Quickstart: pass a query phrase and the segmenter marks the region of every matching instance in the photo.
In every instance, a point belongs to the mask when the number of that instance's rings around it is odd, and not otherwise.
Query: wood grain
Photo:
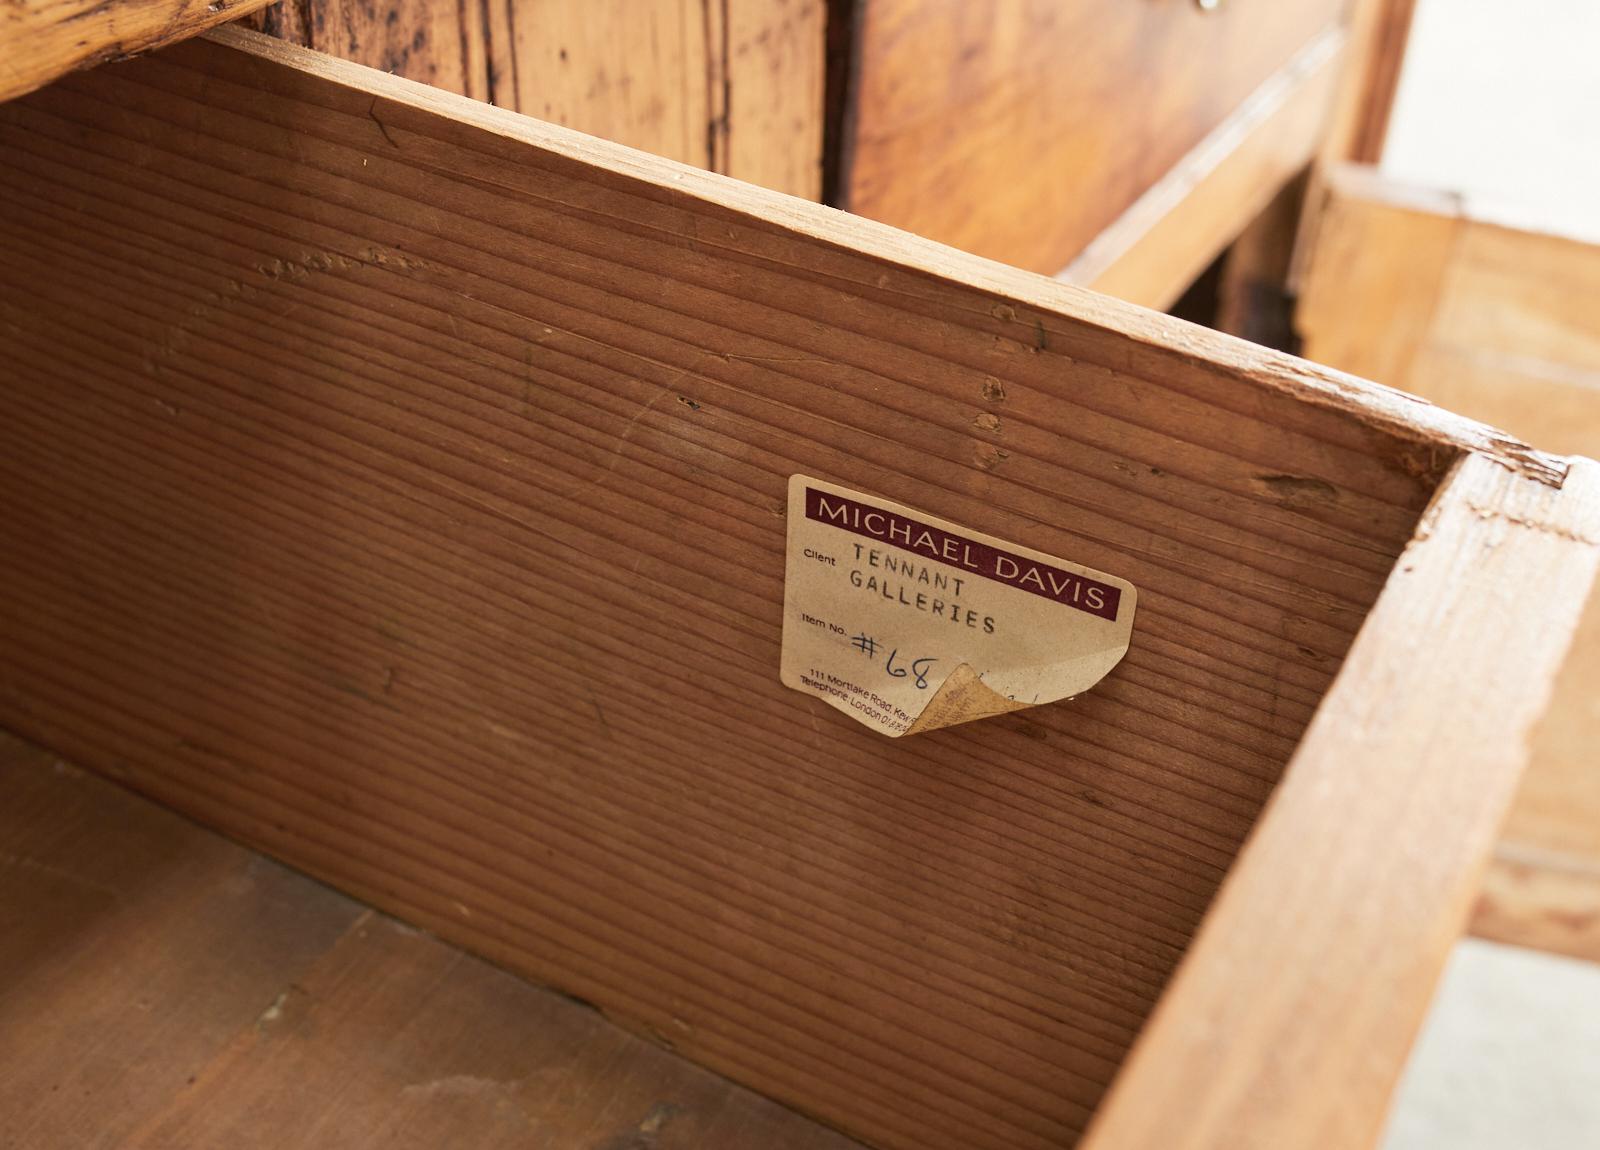
[[[1345,16],[1349,39],[1334,107],[1320,143],[1300,221],[1300,242],[1285,285],[1291,294],[1298,294],[1303,282],[1305,261],[1314,244],[1320,213],[1330,201],[1322,179],[1332,170],[1353,165],[1377,165],[1382,154],[1407,49],[1416,0],[1351,0]]]
[[[504,48],[490,48],[497,65],[493,90],[495,103],[668,157],[715,168],[727,163],[718,146],[727,104],[719,83],[726,64],[725,29],[702,0],[653,0],[647,3],[572,4],[556,0],[531,5],[514,0],[499,0],[505,14],[491,16],[493,26],[506,25]]]
[[[1327,209],[1315,237],[1299,317],[1308,355],[1394,383],[1556,450],[1600,455],[1600,339],[1592,319],[1600,312],[1600,246],[1485,218],[1460,196],[1390,185],[1365,168],[1342,168],[1329,174]],[[1491,937],[1572,952],[1592,948],[1591,923],[1600,919],[1600,890],[1581,876],[1600,868],[1600,758],[1594,750],[1600,727],[1600,605],[1591,604],[1556,688],[1555,702],[1534,735],[1532,763],[1504,831],[1503,850],[1473,928]],[[1542,862],[1552,873],[1541,879],[1527,873]],[[1574,938],[1559,943],[1559,925],[1568,924]]]
[[[1481,457],[1467,457],[1443,489],[1402,558],[1186,957],[1083,1142],[1088,1150],[1366,1148],[1376,1144],[1392,1091],[1451,947],[1462,930],[1527,754],[1525,740],[1549,700],[1550,688],[1600,561],[1600,464],[1576,460],[1560,491],[1519,478]]]
[[[0,1139],[5,1145],[50,1150],[121,1147],[141,1122],[184,1091],[239,1030],[250,1027],[283,988],[306,970],[362,913],[356,904],[5,733],[0,736],[0,1004]]]
[[[1600,597],[1591,597],[1571,653],[1556,684],[1554,704],[1533,736],[1533,763],[1503,833],[1509,860],[1557,856],[1570,861],[1553,865],[1570,871],[1600,870],[1600,757],[1596,751],[1596,738],[1600,728]],[[1589,911],[1600,918],[1599,897],[1590,904]]]
[[[697,166],[812,200],[820,197],[824,100],[825,0],[502,0],[454,6],[410,0],[382,5],[326,0],[279,4],[258,15],[253,26],[285,40]]]
[[[545,991],[341,896],[2,732],[0,772],[8,802],[0,806],[0,1040],[0,1142],[33,1150],[218,1146],[280,1150],[320,1147],[523,1147],[658,1150],[770,1147],[774,1150],[849,1150],[857,1144],[618,1029],[579,1003]]]
[[[728,0],[724,7],[728,24],[726,106],[727,166],[712,168],[742,180],[810,200],[821,199],[826,93],[826,0]]]
[[[1600,302],[1600,246],[1543,231],[1508,216],[1491,214],[1457,193],[1389,184],[1374,169],[1348,165],[1330,170],[1324,192],[1328,201],[1311,241],[1299,323],[1309,352],[1323,362],[1408,387],[1465,411],[1495,405],[1486,416],[1513,424],[1520,405],[1522,423],[1553,450],[1593,451],[1596,433],[1583,421],[1572,420],[1600,380],[1600,338],[1590,321]],[[1535,388],[1540,393],[1537,404],[1521,402]]]
[[[275,1002],[271,1020],[241,1031],[193,1085],[128,1141],[129,1150],[222,1146],[268,1150],[318,1150],[329,1145],[410,1148],[469,1146],[483,1150],[610,1147],[643,1150],[768,1147],[778,1150],[859,1150],[858,1144],[605,1022],[599,1014],[550,991],[537,989],[434,938],[371,911]]]
[[[1313,159],[1336,92],[1345,42],[1344,30],[1333,26],[1314,39],[1093,240],[1059,274],[1059,278],[1165,311],[1214,259]]]
[[[511,2],[443,4],[417,0],[282,0],[244,20],[245,25],[292,42],[480,100],[493,99],[497,61],[491,59],[491,24]],[[514,107],[515,91],[502,91],[501,99],[509,97]]]
[[[856,80],[845,150],[840,207],[971,251],[1046,274],[1058,273],[1196,149],[1318,34],[1337,23],[1342,5],[1335,0],[1233,0],[1208,13],[1192,3],[1126,3],[1121,0],[1093,0],[1065,5],[1046,0],[1010,0],[984,5],[930,5],[911,0],[865,0],[855,41]],[[1241,229],[1252,213],[1242,205],[1231,230]],[[1272,196],[1273,186],[1259,195],[1257,210]],[[1295,146],[1315,146],[1311,135]]]
[[[244,32],[229,31],[117,70],[92,72],[0,109],[0,250],[29,277],[0,280],[0,316],[13,370],[0,431],[5,564],[0,565],[0,720],[479,953],[579,996],[702,1062],[886,1147],[1060,1147],[1078,1136],[1186,945],[1446,467],[1480,449],[1541,489],[1561,483],[1566,464],[1407,397],[866,222]],[[1075,702],[891,743],[778,683],[784,487],[797,469],[1128,578],[1141,592],[1134,648],[1105,684]]]
[[[191,36],[208,28],[266,6],[268,0],[26,0],[10,0],[0,8],[0,101],[37,89],[69,71],[127,57]]]

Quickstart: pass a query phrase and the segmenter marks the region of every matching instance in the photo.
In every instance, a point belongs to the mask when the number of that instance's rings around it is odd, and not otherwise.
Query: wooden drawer
[[[1340,49],[1342,0],[1230,0],[1207,12],[1191,0],[1093,0],[1069,4],[1032,0],[976,5],[922,3],[918,0],[862,0],[855,39],[854,76],[843,133],[839,203],[851,211],[1011,264],[1050,274],[1063,270],[1170,173],[1186,186],[1168,189],[1178,200],[1223,157],[1276,117],[1271,146],[1250,165],[1263,168],[1211,209],[1227,221],[1208,240],[1216,251],[1313,152],[1333,93],[1333,58]],[[1106,270],[1098,265],[1078,272],[1091,280]]]
[[[1600,474],[1399,394],[825,209],[233,29],[0,105],[0,502],[0,722],[498,963],[580,997],[686,1055],[881,1147],[1057,1147],[1127,1148],[1368,1146],[1502,813],[1597,560]],[[802,471],[1130,579],[1140,596],[1132,650],[1100,686],[1077,700],[893,741],[778,683],[787,480]]]

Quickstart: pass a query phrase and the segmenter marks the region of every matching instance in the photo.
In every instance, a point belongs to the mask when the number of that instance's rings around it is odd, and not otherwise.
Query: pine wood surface
[[[812,200],[820,197],[825,60],[825,0],[496,0],[456,6],[409,0],[374,6],[330,0],[295,0],[275,5],[254,17],[253,26],[291,42],[667,157]]]
[[[1487,860],[1527,758],[1526,739],[1543,712],[1600,558],[1600,463],[1577,460],[1560,491],[1516,476],[1482,457],[1466,457],[1425,515],[1212,910],[1084,1141],[1085,1150],[1295,1150],[1352,1150],[1376,1145],[1393,1089],[1450,950],[1464,928]]]
[[[1330,173],[1326,208],[1315,232],[1299,314],[1308,356],[1393,383],[1559,451],[1600,455],[1600,339],[1593,320],[1600,311],[1600,246],[1487,218],[1458,195],[1389,185],[1366,168],[1342,168]],[[1489,937],[1597,957],[1594,933],[1600,914],[1600,752],[1600,605],[1590,603],[1549,713],[1534,734],[1532,763],[1504,831],[1503,846],[1473,928]]]
[[[10,0],[0,8],[0,101],[31,91],[72,70],[121,59],[197,34],[205,29],[263,7],[270,0]]]
[[[0,1040],[0,1144],[38,1150],[126,1148],[434,1148],[442,1146],[580,1148],[847,1150],[855,1143],[607,1024],[598,1014],[366,908],[8,734],[0,734]]]
[[[865,222],[243,32],[227,31],[117,69],[93,71],[0,109],[0,247],[30,275],[0,279],[0,318],[12,364],[0,461],[7,563],[0,565],[0,721],[504,965],[574,993],[704,1063],[885,1146],[1062,1146],[1080,1132],[1186,945],[1446,467],[1469,450],[1542,488],[1561,483],[1566,464],[1407,397]],[[1142,597],[1134,650],[1103,685],[1079,701],[891,743],[777,683],[785,484],[800,469],[1131,579]]]
[[[930,5],[911,0],[864,0],[855,41],[855,80],[844,150],[840,207],[977,253],[1047,274],[1058,273],[1194,151],[1320,33],[1338,23],[1343,5],[1336,0],[1232,0],[1209,12],[1192,3],[1134,4],[1105,0],[1064,5],[1045,0],[1010,0],[984,5]],[[1250,170],[1264,162],[1260,154],[1315,149],[1316,137],[1309,134],[1291,145],[1282,139],[1234,167]],[[1240,204],[1233,231],[1249,222],[1250,208]],[[1307,118],[1285,111],[1278,127]],[[1268,201],[1276,186],[1261,190],[1256,209]]]

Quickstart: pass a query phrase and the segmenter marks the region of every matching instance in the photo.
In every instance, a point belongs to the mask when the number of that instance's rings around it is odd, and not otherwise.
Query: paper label
[[[781,676],[785,685],[817,696],[859,721],[890,736],[912,734],[1071,697],[1089,689],[1112,669],[1128,650],[1136,601],[1135,588],[1124,580],[988,536],[895,503],[795,474],[789,484],[786,580]]]

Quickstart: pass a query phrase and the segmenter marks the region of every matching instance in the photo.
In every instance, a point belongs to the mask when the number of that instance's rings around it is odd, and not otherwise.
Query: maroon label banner
[[[951,566],[1110,621],[1117,619],[1121,593],[1119,588],[913,519],[903,514],[807,486],[805,502],[806,517],[914,555]]]

